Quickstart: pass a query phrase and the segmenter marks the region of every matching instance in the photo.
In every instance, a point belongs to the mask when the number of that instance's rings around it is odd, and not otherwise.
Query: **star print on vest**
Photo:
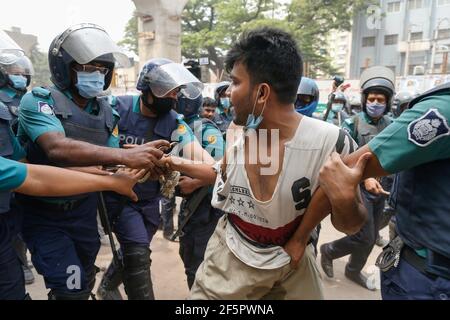
[[[408,126],[408,140],[417,145],[421,147],[425,147],[429,145],[438,139],[446,136],[450,135],[450,127],[448,126],[446,118],[439,113],[437,109],[430,109],[427,113],[420,118],[413,122]]]

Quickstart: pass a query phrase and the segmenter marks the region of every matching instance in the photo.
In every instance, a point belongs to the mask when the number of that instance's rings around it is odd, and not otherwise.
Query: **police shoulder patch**
[[[215,135],[208,135],[207,138],[208,143],[211,144],[215,144],[217,141],[217,136]]]
[[[185,125],[183,124],[179,124],[178,129],[177,129],[179,134],[185,134],[187,130]]]
[[[55,115],[54,112],[53,107],[48,104],[47,102],[39,101],[38,104],[38,111],[45,114],[54,116]]]
[[[428,112],[418,119],[410,123],[408,127],[408,140],[413,143],[421,147],[425,147],[429,145],[439,138],[450,135],[450,128],[445,117],[441,115],[437,109],[430,109]]]

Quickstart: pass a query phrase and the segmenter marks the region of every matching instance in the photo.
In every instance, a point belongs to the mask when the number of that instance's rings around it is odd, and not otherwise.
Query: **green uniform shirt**
[[[441,92],[426,98],[414,105],[412,109],[407,110],[388,127],[372,140],[369,143],[369,148],[377,157],[384,170],[390,173],[395,173],[415,167],[422,164],[450,157],[450,130],[449,126],[450,112],[450,94]]]
[[[26,178],[27,174],[27,168],[25,164],[14,161],[1,157],[0,158],[0,191],[2,192],[14,190],[23,184]]]
[[[223,158],[224,155],[225,143],[223,136],[219,129],[212,123],[207,122],[202,125],[201,140],[201,144],[204,149],[217,161]],[[196,121],[202,121],[199,116],[194,116],[186,121],[190,124]],[[200,133],[195,132],[196,135]]]
[[[24,137],[34,142],[42,135],[49,132],[56,132],[65,133],[62,125],[60,121],[53,112],[52,107],[55,104],[52,98],[48,93],[50,92],[43,88],[34,88],[32,92],[26,94],[22,99],[20,105],[18,137]],[[113,133],[108,140],[107,146],[112,147],[119,147],[119,136],[117,133],[117,129],[116,127]],[[86,112],[90,114],[95,114],[96,111],[93,107],[93,100],[91,100],[84,110]],[[113,108],[113,113],[117,123],[120,117]],[[69,91],[62,92],[69,98],[73,99]],[[33,94],[33,92],[38,92],[38,95]]]

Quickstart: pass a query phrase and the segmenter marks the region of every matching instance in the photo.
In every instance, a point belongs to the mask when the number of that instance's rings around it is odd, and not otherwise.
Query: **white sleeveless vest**
[[[265,202],[257,200],[253,195],[244,164],[245,149],[244,144],[245,140],[242,135],[227,152],[226,182],[222,180],[221,163],[216,164],[215,168],[218,173],[211,205],[227,213],[228,219],[226,234],[227,245],[237,258],[249,266],[261,269],[275,269],[287,265],[290,261],[290,257],[281,247],[289,240],[300,224],[302,217],[311,198],[318,187],[318,182],[319,171],[336,147],[339,134],[339,128],[333,125],[307,117],[303,117],[292,140],[285,144],[285,151],[282,169],[272,199]],[[346,138],[343,155],[348,154],[350,149],[350,140]]]

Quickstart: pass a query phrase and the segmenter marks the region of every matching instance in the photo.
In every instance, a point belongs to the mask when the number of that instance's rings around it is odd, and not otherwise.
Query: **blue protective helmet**
[[[302,103],[301,99],[297,98],[295,105],[296,111],[306,116],[311,117],[313,113],[316,109],[318,105],[319,99],[319,89],[315,81],[311,79],[306,77],[302,77],[297,93],[297,96],[301,95],[304,96],[311,96],[311,101],[307,104]]]
[[[156,58],[150,60],[145,64],[140,73],[137,83],[137,90],[144,92],[150,91],[156,98],[161,98],[173,90],[179,88],[181,94],[190,99],[195,99],[201,95],[203,88],[203,84],[183,65],[164,58]]]
[[[177,111],[177,112],[183,115],[187,119],[188,119],[194,116],[198,115],[199,110],[203,103],[203,96],[201,95],[194,99],[190,99],[182,95],[178,98]]]
[[[111,83],[113,75],[113,70],[116,63],[126,67],[130,65],[129,59],[121,50],[109,36],[104,29],[94,24],[86,23],[82,23],[69,28],[55,38],[52,42],[49,49],[48,56],[52,82],[60,89],[65,90],[71,86],[71,79],[70,75],[72,66],[75,62],[82,65],[95,61],[103,63],[109,70],[105,78],[104,91],[108,88]]]

